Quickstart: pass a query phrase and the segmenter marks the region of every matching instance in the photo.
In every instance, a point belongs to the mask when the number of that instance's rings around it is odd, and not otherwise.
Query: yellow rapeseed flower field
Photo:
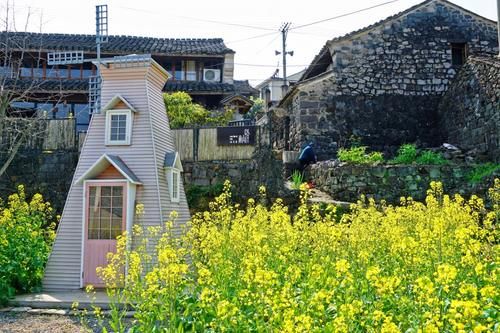
[[[231,194],[227,183],[224,193],[211,204],[210,211],[194,216],[182,239],[172,237],[169,223],[161,230],[134,230],[142,241],[133,249],[127,251],[127,236],[120,237],[118,254],[110,255],[110,264],[99,271],[109,286],[118,288],[108,290],[115,302],[123,302],[136,311],[133,323],[136,332],[448,332],[499,332],[499,268],[498,223],[500,216],[500,179],[489,192],[493,209],[486,209],[482,199],[474,196],[468,200],[458,195],[450,196],[444,194],[440,183],[431,183],[425,202],[417,202],[409,198],[401,198],[401,205],[393,206],[363,198],[338,220],[334,206],[306,205],[307,191],[302,192],[302,204],[293,217],[279,199],[269,208],[250,200],[245,211],[231,204]],[[116,331],[125,331],[119,310],[115,309],[110,325]],[[128,263],[127,275],[122,274],[124,263]],[[155,248],[155,255],[148,254],[147,248]],[[154,242],[148,235],[157,235]]]

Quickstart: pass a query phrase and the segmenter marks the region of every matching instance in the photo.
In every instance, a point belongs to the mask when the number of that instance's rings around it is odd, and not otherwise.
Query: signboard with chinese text
[[[233,127],[217,127],[217,145],[254,145],[256,141],[255,139],[256,133],[256,126],[237,126]]]

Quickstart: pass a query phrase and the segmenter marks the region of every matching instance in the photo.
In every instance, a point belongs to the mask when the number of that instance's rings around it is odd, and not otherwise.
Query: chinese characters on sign
[[[256,130],[255,126],[241,126],[239,127],[221,127],[217,128],[217,145],[255,145],[255,136]]]

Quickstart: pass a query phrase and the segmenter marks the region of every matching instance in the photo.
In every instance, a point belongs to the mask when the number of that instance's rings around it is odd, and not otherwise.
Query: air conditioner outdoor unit
[[[218,82],[220,81],[220,77],[221,71],[218,69],[204,69],[203,76],[203,80],[209,82]]]

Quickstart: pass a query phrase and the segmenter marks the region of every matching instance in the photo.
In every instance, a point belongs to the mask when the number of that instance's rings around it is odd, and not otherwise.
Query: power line
[[[321,23],[348,16],[355,14],[375,8],[383,6],[388,4],[393,3],[400,1],[401,0],[392,0],[390,1],[389,1],[372,6],[361,9],[351,12],[343,14],[333,17],[305,24],[296,26],[289,29],[290,30],[294,30]]]
[[[240,27],[252,29],[270,31],[276,31],[276,29],[274,28],[263,27],[251,25],[241,24],[237,23],[220,21],[194,17],[178,15],[173,15],[173,17],[181,18],[185,19],[198,21],[211,23],[216,24],[231,26],[235,26]],[[164,16],[164,14],[147,10],[123,6],[118,6],[116,7],[120,8],[133,11],[149,13],[150,14],[159,15]]]
[[[280,33],[279,31],[274,31],[276,32],[267,33],[254,36],[252,36],[247,38],[236,40],[224,42],[227,43],[236,43],[253,39],[255,39],[268,36],[275,34]]]
[[[273,43],[279,36],[278,33],[276,36],[260,49],[256,52],[255,53],[255,54],[259,54]]]

